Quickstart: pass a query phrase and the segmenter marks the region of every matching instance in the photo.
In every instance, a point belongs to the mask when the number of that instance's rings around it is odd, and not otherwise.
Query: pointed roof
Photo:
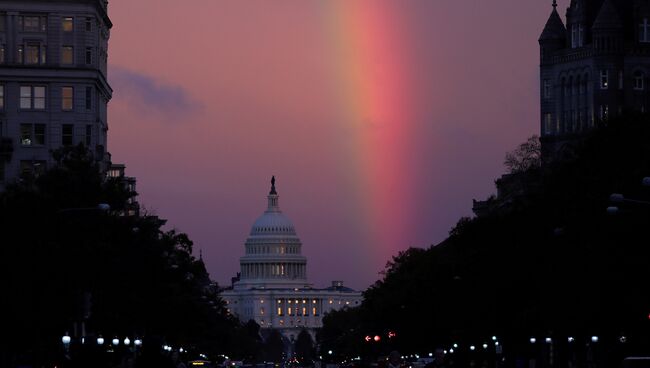
[[[555,2],[553,4],[553,10],[547,22],[541,35],[540,36],[539,41],[550,40],[564,40],[566,36],[566,28],[558,13],[556,9],[557,6]]]
[[[597,16],[592,29],[616,29],[623,28],[620,18],[616,9],[610,0],[605,0]]]

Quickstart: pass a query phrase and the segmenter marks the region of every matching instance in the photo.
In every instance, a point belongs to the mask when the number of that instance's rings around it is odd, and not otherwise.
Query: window
[[[40,51],[40,46],[41,45],[37,44],[30,43],[25,46],[25,56],[24,63],[27,64],[38,64],[40,61],[39,53]]]
[[[30,146],[33,144],[32,133],[32,125],[30,124],[21,124],[20,129],[21,144],[24,146]]]
[[[574,24],[571,28],[571,47],[573,48],[577,47],[577,28]]]
[[[639,71],[638,71],[634,73],[634,90],[644,90],[644,82],[645,76],[643,72]]]
[[[92,143],[92,125],[86,125],[85,143],[86,147],[90,147]]]
[[[600,119],[603,120],[607,120],[609,114],[609,110],[608,105],[601,105],[600,108]]]
[[[609,75],[608,70],[601,70],[600,75],[600,85],[601,89],[605,90],[608,89],[609,83]]]
[[[45,145],[45,124],[21,124],[20,129],[21,145],[26,146],[31,146],[35,145],[40,146]]]
[[[62,87],[62,105],[61,107],[63,111],[69,111],[73,110],[73,102],[74,92],[73,87]]]
[[[650,24],[648,20],[648,18],[643,18],[643,22],[639,25],[639,41],[642,43],[650,43]]]
[[[582,47],[584,44],[584,28],[583,24],[581,24],[579,25],[578,42],[578,47]]]
[[[62,125],[62,145],[65,146],[69,146],[73,145],[73,125],[71,124],[66,124]]]
[[[16,54],[16,62],[22,64],[24,59],[24,49],[23,45],[17,45]]]
[[[0,110],[3,110],[4,108],[4,85],[0,85]],[[0,134],[1,136],[1,131]]]
[[[6,45],[2,44],[0,46],[0,64],[5,63],[5,46]]]
[[[5,32],[5,14],[0,14],[0,32]],[[0,180],[2,179],[0,176]]]
[[[552,114],[550,113],[545,113],[544,116],[544,133],[545,135],[549,135],[552,134]]]
[[[39,176],[45,172],[45,161],[33,161],[21,161],[20,165],[21,179],[32,179]]]
[[[551,84],[549,79],[544,79],[543,82],[543,95],[544,99],[549,99],[551,96]]]
[[[62,28],[63,32],[72,32],[74,27],[73,24],[74,24],[73,19],[72,17],[63,17],[62,20]]]
[[[45,32],[46,28],[47,18],[43,16],[19,16],[18,21],[19,29],[25,32]]]
[[[63,46],[62,48],[61,59],[61,63],[64,65],[72,65],[74,62],[74,58],[73,47],[71,46]]]
[[[41,86],[20,86],[20,109],[28,109],[45,110],[45,87]]]
[[[91,47],[87,47],[86,49],[85,56],[85,63],[88,65],[92,64],[92,49]]]
[[[91,110],[92,108],[92,87],[86,87],[85,92],[85,106],[86,110]]]
[[[45,145],[45,130],[46,132],[45,124],[34,124],[34,144],[37,145]]]
[[[86,32],[91,32],[92,30],[92,18],[86,18],[85,21],[85,28]]]

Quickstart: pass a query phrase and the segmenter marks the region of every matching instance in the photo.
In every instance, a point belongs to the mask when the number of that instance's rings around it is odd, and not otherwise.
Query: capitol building
[[[245,255],[240,258],[241,271],[234,280],[232,287],[222,292],[221,296],[227,305],[228,312],[235,315],[243,322],[253,320],[264,329],[277,329],[286,339],[293,340],[303,328],[314,335],[315,331],[322,326],[322,318],[326,313],[343,308],[359,306],[362,300],[361,293],[344,286],[342,281],[333,281],[331,286],[326,288],[314,288],[307,278],[307,258],[301,254],[302,244],[290,219],[281,212],[273,177],[266,210],[253,224],[248,238],[245,243]]]

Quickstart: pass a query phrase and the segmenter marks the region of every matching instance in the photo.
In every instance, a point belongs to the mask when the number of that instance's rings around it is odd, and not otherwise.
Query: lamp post
[[[62,336],[61,340],[63,344],[65,351],[67,352],[69,349],[71,341],[71,337],[70,337],[68,332],[66,332],[64,336]]]

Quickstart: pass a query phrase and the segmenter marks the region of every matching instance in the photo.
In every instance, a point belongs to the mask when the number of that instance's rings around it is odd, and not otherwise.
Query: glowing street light
[[[597,343],[599,341],[599,337],[597,336],[593,336],[592,335],[591,340],[593,343]]]
[[[64,345],[64,346],[68,347],[71,342],[71,338],[67,332],[66,333],[64,336],[62,336],[61,340]]]
[[[546,344],[547,343],[548,344],[552,343],[552,338],[548,337],[545,339]]]
[[[127,336],[123,341],[123,342],[125,346],[129,346],[131,342],[131,341]]]
[[[567,340],[569,343],[573,343],[575,340],[575,338],[573,337],[568,337]]]
[[[142,340],[137,338],[134,341],[134,345],[138,347],[142,345]]]
[[[120,340],[116,337],[112,339],[112,345],[114,346],[118,346],[120,344]]]
[[[530,343],[533,344],[535,344],[537,340],[536,339],[535,337],[531,337],[530,339]]]
[[[105,341],[103,337],[100,335],[96,340],[97,344],[101,346],[102,345],[103,345]]]

